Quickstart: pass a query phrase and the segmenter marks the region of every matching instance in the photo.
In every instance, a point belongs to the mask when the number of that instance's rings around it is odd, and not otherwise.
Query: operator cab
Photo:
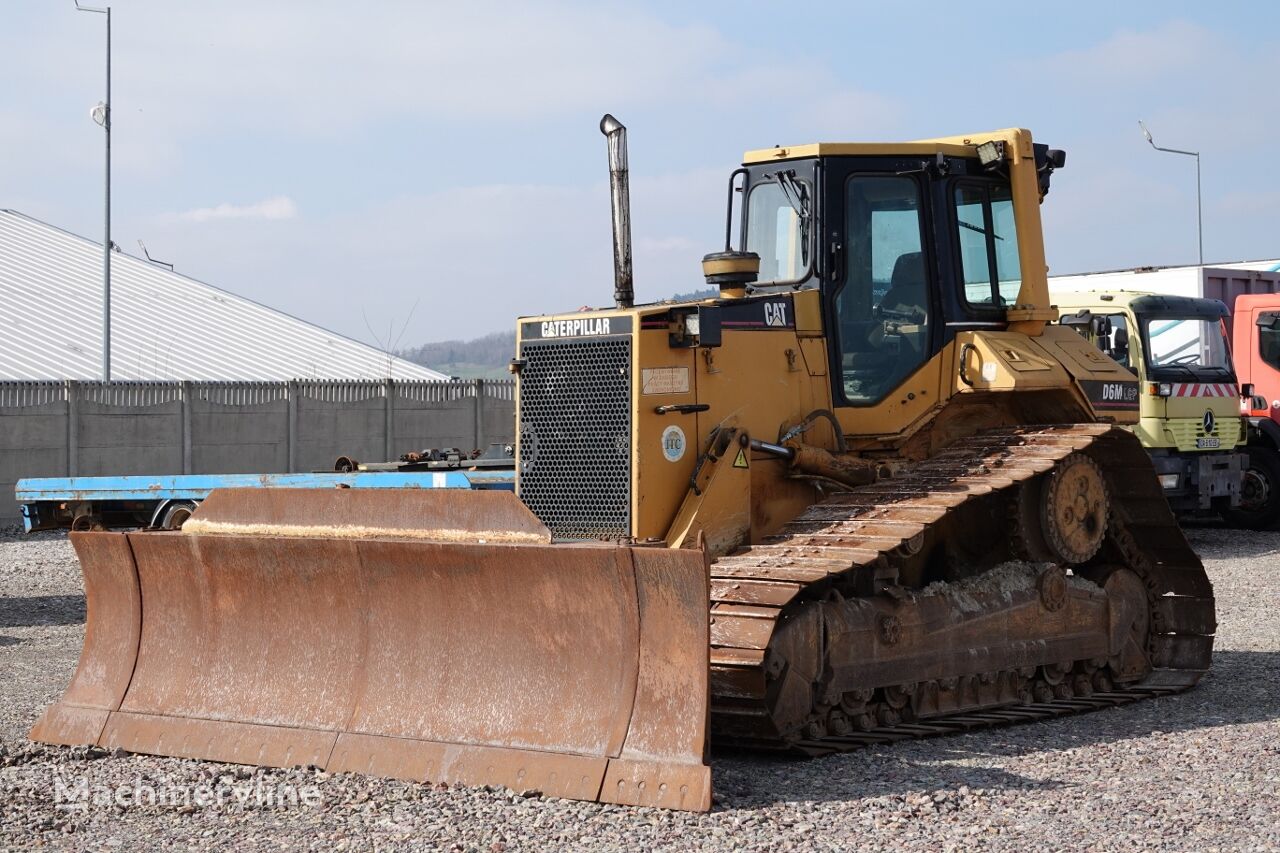
[[[870,407],[880,402],[964,330],[1006,328],[1023,284],[1014,198],[1003,143],[991,142],[978,146],[940,143],[892,146],[848,145],[819,145],[752,152],[730,179],[730,236],[734,193],[742,194],[739,244],[759,258],[758,278],[740,292],[782,292],[805,289],[821,289],[833,367],[833,397],[838,405]],[[1048,189],[1050,173],[1065,163],[1064,153],[1033,144],[1041,198]]]

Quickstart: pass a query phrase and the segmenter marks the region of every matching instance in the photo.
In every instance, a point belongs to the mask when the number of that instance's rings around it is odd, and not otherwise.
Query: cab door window
[[[1257,323],[1259,346],[1259,355],[1265,363],[1276,369],[1280,369],[1280,313],[1270,312],[1261,315]]]
[[[1067,316],[1060,319],[1061,324],[1070,326],[1108,356],[1130,370],[1137,370],[1137,355],[1131,348],[1131,334],[1126,315],[1122,313],[1113,314],[1088,314],[1088,322],[1080,321],[1078,317]]]
[[[956,188],[954,196],[964,302],[976,307],[1001,308],[1014,304],[1021,285],[1020,261],[1010,186],[999,183],[964,183]]]
[[[839,329],[840,366],[846,400],[850,405],[870,405],[884,398],[930,357],[930,291],[922,237],[923,219],[921,187],[916,180],[906,176],[864,175],[848,179],[845,196],[846,247],[847,269],[835,302]]]

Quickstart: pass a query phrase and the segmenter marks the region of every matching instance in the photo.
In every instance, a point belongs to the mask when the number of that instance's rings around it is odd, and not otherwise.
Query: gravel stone
[[[1216,585],[1219,627],[1212,670],[1191,692],[1070,718],[883,746],[812,760],[794,760],[740,753],[713,754],[716,805],[707,815],[576,802],[500,789],[418,784],[303,768],[273,770],[29,743],[25,733],[71,678],[82,642],[85,612],[77,563],[65,535],[0,532],[0,850],[38,848],[61,850],[436,850],[500,853],[531,850],[958,851],[1097,850],[1280,851],[1280,532],[1256,533],[1204,526],[1186,530]]]

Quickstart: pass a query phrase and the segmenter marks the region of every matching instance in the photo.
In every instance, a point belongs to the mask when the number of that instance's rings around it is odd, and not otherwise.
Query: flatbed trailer
[[[505,467],[488,465],[440,470],[423,467],[410,470],[365,470],[280,474],[214,474],[40,478],[19,480],[15,490],[26,532],[63,528],[92,529],[119,527],[179,528],[196,507],[216,488],[262,488],[495,489],[514,490],[514,471],[509,460]]]

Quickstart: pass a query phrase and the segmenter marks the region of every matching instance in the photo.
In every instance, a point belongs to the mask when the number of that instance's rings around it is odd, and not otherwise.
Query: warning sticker
[[[642,369],[642,394],[647,395],[689,393],[689,370],[685,367],[662,367],[660,368],[648,368]]]
[[[744,449],[739,449],[736,457],[733,463],[732,467],[737,468],[746,469],[749,467],[747,457]]]

